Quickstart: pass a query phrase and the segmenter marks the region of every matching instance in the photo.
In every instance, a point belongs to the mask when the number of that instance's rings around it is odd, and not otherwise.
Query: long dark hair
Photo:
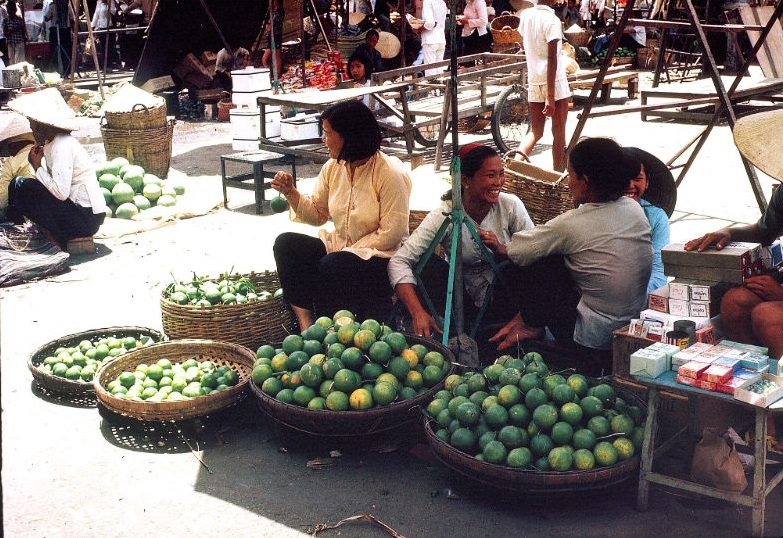
[[[465,178],[472,178],[478,170],[480,170],[484,163],[488,158],[497,157],[499,153],[492,147],[476,143],[472,143],[461,147],[459,153],[461,165],[461,176]],[[452,194],[452,190],[450,189],[440,198],[445,201],[451,199]]]
[[[381,140],[381,133],[380,128],[375,117],[369,108],[359,101],[348,101],[350,102],[339,103],[325,110],[321,115],[321,120],[329,122],[330,127],[343,138],[344,145],[337,159],[349,162],[360,161],[368,158],[375,154],[380,148]]]
[[[596,137],[583,139],[572,149],[569,155],[569,163],[576,174],[588,177],[587,189],[595,194],[599,201],[604,202],[616,200],[623,196],[631,179],[637,176],[640,169],[639,161],[627,155],[621,146],[613,139]]]
[[[373,73],[373,63],[370,57],[365,53],[360,50],[356,50],[350,57],[348,61],[348,68],[350,73],[351,64],[355,61],[361,62],[364,67],[365,79],[369,81]]]

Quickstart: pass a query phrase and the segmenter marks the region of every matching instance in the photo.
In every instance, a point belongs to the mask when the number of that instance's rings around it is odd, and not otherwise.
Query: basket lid
[[[142,105],[148,109],[151,109],[165,106],[165,100],[148,92],[130,84],[125,84],[113,95],[108,98],[105,106],[104,111],[110,113],[126,113],[133,112],[136,105]]]
[[[779,143],[774,142],[778,140],[783,129],[783,109],[767,112],[757,113],[738,119],[733,130],[735,144],[745,158],[758,168],[768,175],[783,182],[783,154]]]

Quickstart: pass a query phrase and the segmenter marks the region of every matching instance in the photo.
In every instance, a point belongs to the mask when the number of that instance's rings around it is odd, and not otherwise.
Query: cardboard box
[[[665,246],[661,252],[662,258],[665,268],[665,274],[676,276],[675,280],[680,276],[670,272],[666,268],[667,263],[677,266],[690,266],[710,268],[718,268],[740,270],[751,265],[754,261],[759,260],[761,255],[760,244],[756,243],[746,243],[732,242],[720,250],[711,248],[701,252],[684,250],[684,243],[675,243]]]
[[[709,364],[695,361],[691,361],[681,365],[678,371],[678,376],[689,377],[694,379],[698,379],[701,375],[709,366]]]
[[[695,386],[697,382],[697,380],[693,378],[681,375],[679,373],[676,377],[677,384],[678,383],[691,386]]]
[[[723,393],[729,394],[733,396],[735,394],[735,390],[743,384],[746,380],[739,378],[733,377],[724,383],[717,385],[716,390]]]
[[[672,330],[674,321],[681,320],[690,320],[694,322],[697,330],[705,327],[711,325],[711,320],[707,318],[692,318],[685,316],[676,316],[666,313],[656,311],[647,308],[640,313],[640,318],[643,320],[652,320],[661,322],[666,330]]]
[[[702,373],[702,379],[709,382],[716,383],[724,383],[733,377],[733,367],[717,365],[713,363]]]
[[[741,367],[740,360],[736,358],[724,357],[719,357],[714,360],[711,364],[715,366],[719,366],[731,368],[732,370],[736,370]]]
[[[768,373],[764,373],[756,377],[747,380],[735,389],[734,398],[759,407],[767,407],[776,401],[783,397],[783,377],[776,376]],[[764,381],[773,383],[777,387],[768,392],[761,394],[751,390],[754,385]]]
[[[762,355],[746,352],[740,359],[740,365],[744,368],[752,370],[758,371],[763,368],[769,366],[769,359],[766,355]]]
[[[716,336],[715,331],[713,326],[709,326],[695,331],[695,336],[696,342],[700,343],[713,344],[716,342]]]
[[[769,269],[776,268],[783,264],[783,249],[779,239],[773,242],[772,244],[767,247],[762,247],[761,252],[761,258],[764,268]]]
[[[736,378],[746,380],[756,377],[761,373],[767,370],[763,369],[759,371],[752,370],[741,367],[734,371],[733,376]]]
[[[647,349],[641,349],[633,353],[630,358],[630,364],[629,371],[632,376],[643,376],[655,378],[667,371],[670,367],[670,357],[662,351],[651,351]]]
[[[726,340],[722,340],[720,343],[724,346],[735,349],[738,349],[743,351],[747,351],[763,355],[768,355],[768,348],[766,347],[759,346]]]
[[[660,342],[656,342],[645,349],[652,351],[657,351],[665,353],[670,359],[675,354],[681,351],[679,347],[677,346]]]
[[[681,280],[676,279],[668,283],[669,298],[673,299],[684,300],[690,300],[690,281],[686,280]]]
[[[703,281],[694,281],[689,284],[690,296],[690,300],[713,302],[719,302],[722,297],[731,286],[724,283],[719,283]]]
[[[689,317],[701,317],[712,318],[719,314],[719,302],[715,301],[712,302],[692,300],[688,302],[689,313]]]
[[[166,75],[161,77],[153,78],[146,81],[141,87],[141,89],[151,93],[156,93],[167,89],[174,88],[176,85],[173,79],[170,75]]]
[[[668,313],[679,318],[690,317],[689,308],[689,302],[686,300],[672,299],[670,298],[668,302]]]
[[[744,279],[759,273],[752,266],[748,266],[742,269],[733,269],[693,266],[679,265],[670,263],[665,265],[664,269],[666,275],[673,275],[680,278],[704,280],[714,282],[721,282],[740,285],[744,283]]]
[[[717,384],[713,382],[708,381],[701,379],[697,379],[694,385],[695,386],[704,390],[716,392],[717,388]]]
[[[648,308],[661,312],[668,313],[668,303],[670,294],[668,285],[665,285],[651,292],[648,297]]]

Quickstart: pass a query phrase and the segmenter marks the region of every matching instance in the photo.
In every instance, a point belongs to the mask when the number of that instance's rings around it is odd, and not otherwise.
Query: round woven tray
[[[114,413],[144,421],[177,421],[191,419],[217,412],[238,402],[244,395],[255,359],[255,354],[246,348],[235,344],[205,340],[179,340],[152,345],[129,353],[103,365],[96,374],[94,381],[95,391],[99,402]],[[132,371],[141,363],[149,364],[166,357],[173,363],[181,363],[192,358],[199,361],[210,360],[217,366],[228,366],[236,371],[240,379],[236,385],[225,390],[189,400],[169,402],[153,402],[124,400],[113,397],[106,389],[107,385],[124,371]]]
[[[113,337],[118,338],[130,336],[138,339],[142,336],[149,336],[158,342],[163,340],[164,336],[156,330],[144,327],[128,326],[112,327],[92,330],[64,336],[41,346],[28,358],[28,367],[37,383],[53,393],[75,395],[94,394],[95,390],[92,383],[71,380],[48,374],[38,369],[39,365],[59,347],[73,347],[83,340],[92,340],[98,338]]]
[[[640,457],[638,453],[628,460],[610,467],[598,468],[586,471],[569,471],[563,472],[513,468],[481,461],[470,455],[455,448],[437,437],[432,427],[432,419],[426,416],[424,427],[426,439],[435,456],[446,466],[472,480],[499,489],[530,493],[560,493],[607,488],[626,480],[635,475],[639,469]],[[615,386],[616,393],[623,398],[641,405],[639,399],[632,393]]]
[[[415,397],[385,406],[376,407],[363,411],[346,411],[312,410],[295,405],[281,402],[261,391],[259,387],[250,381],[251,392],[258,398],[260,407],[276,422],[289,428],[312,435],[328,437],[342,437],[365,436],[396,428],[408,422],[419,420],[421,411],[424,406],[443,385],[444,381]],[[451,372],[454,371],[454,356],[448,349],[435,341],[406,334],[407,342],[423,344],[432,351],[439,351],[452,365]]]
[[[162,327],[170,339],[197,338],[235,343],[256,350],[261,344],[278,344],[294,330],[294,318],[283,298],[276,298],[265,301],[254,301],[242,304],[220,304],[207,307],[177,304],[161,296]],[[258,289],[273,292],[281,286],[276,272],[244,274],[255,283]]]

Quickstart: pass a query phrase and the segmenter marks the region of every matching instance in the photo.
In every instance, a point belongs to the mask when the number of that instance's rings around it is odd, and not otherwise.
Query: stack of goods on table
[[[334,89],[338,84],[342,70],[342,63],[337,56],[337,61],[328,59],[324,61],[307,61],[305,64],[305,70],[307,82],[307,87],[322,90]],[[299,91],[303,90],[301,65],[289,66],[285,73],[281,76],[280,81],[283,87],[286,92],[295,91]]]
[[[777,360],[769,358],[767,348],[725,340],[714,345],[698,342],[682,349],[677,346],[657,342],[632,354],[630,360],[630,372],[632,376],[650,377],[654,378],[662,376],[669,371],[675,372],[677,383],[696,387],[704,390],[725,393],[747,402],[761,405],[746,393],[764,389],[760,394],[764,395],[768,404],[773,402],[769,390],[781,387],[783,380],[774,375],[778,370]]]
[[[259,148],[262,136],[261,121],[261,110],[257,101],[258,97],[271,93],[272,86],[268,69],[248,67],[242,70],[236,70],[231,72],[233,87],[231,101],[235,107],[229,110],[232,135],[232,148],[236,150],[254,150]],[[280,106],[266,105],[264,108],[265,138],[280,136]]]
[[[783,261],[780,242],[776,241],[766,248],[756,243],[731,243],[720,250],[711,249],[703,252],[685,251],[682,244],[670,244],[661,251],[665,274],[676,278],[650,294],[648,300],[648,308],[641,312],[639,320],[632,320],[629,333],[655,340],[677,344],[687,336],[689,343],[698,342],[713,344],[719,339],[719,310],[721,298],[732,287],[742,285],[748,278],[779,267]],[[694,334],[682,335],[682,326]]]

